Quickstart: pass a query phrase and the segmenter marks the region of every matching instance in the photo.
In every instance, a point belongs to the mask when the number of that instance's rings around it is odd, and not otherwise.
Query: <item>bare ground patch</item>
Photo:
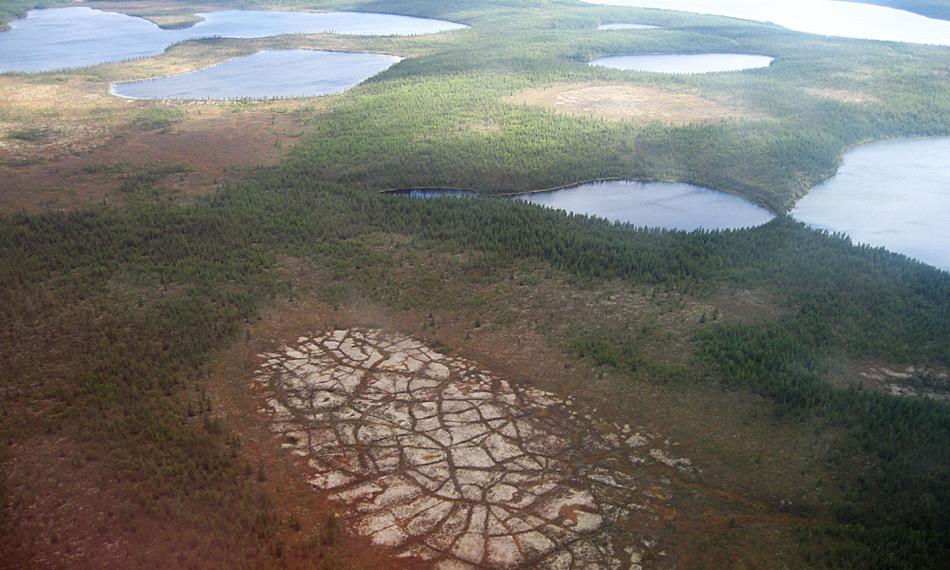
[[[108,94],[108,84],[90,80],[86,77],[61,74],[51,74],[40,76],[18,75],[0,75],[0,164],[13,165],[55,159],[72,154],[81,154],[106,143],[110,133],[136,113],[136,107],[131,101],[117,101]],[[25,130],[36,131],[41,136],[31,137],[17,136]]]
[[[950,403],[950,371],[923,366],[898,366],[886,363],[857,362],[843,361],[836,364],[836,369],[829,377],[831,382],[838,387],[845,388],[856,386],[863,390],[868,390],[897,397],[930,400],[943,403]]]
[[[122,13],[146,19],[165,29],[176,29],[188,27],[203,20],[196,13],[228,9],[225,5],[212,3],[190,3],[184,4],[160,0],[158,1],[130,2],[114,2],[110,1],[102,2],[86,2],[81,5],[99,10]]]
[[[306,106],[298,101],[263,105],[247,109],[218,106],[185,105],[189,117],[167,128],[143,130],[132,123],[106,124],[93,129],[94,140],[87,143],[82,140],[90,131],[80,130],[74,139],[59,140],[66,148],[56,147],[47,151],[42,147],[33,149],[34,157],[22,163],[0,163],[0,174],[5,181],[0,197],[0,211],[37,211],[47,209],[73,209],[87,204],[104,202],[122,204],[126,197],[119,191],[125,181],[157,167],[178,167],[182,174],[162,181],[163,191],[178,201],[210,191],[250,167],[275,163],[289,152],[302,132],[300,113]],[[69,147],[72,140],[80,148]]]
[[[505,277],[501,284],[488,277],[460,276],[433,257],[443,279],[432,283],[418,264],[407,269],[417,285],[424,285],[430,308],[395,310],[355,294],[330,305],[329,277],[299,261],[288,260],[288,274],[296,292],[293,299],[267,310],[260,321],[249,326],[246,337],[221,357],[211,386],[217,414],[227,414],[244,442],[256,441],[248,457],[264,458],[277,502],[299,513],[300,521],[315,519],[323,509],[338,512],[347,544],[369,543],[374,532],[363,535],[348,506],[329,499],[335,491],[306,484],[318,474],[300,446],[300,434],[273,430],[267,401],[277,395],[295,406],[300,401],[278,384],[248,383],[269,359],[259,355],[295,350],[325,330],[383,328],[397,336],[411,336],[429,349],[449,358],[478,363],[478,369],[507,382],[512,392],[537,394],[536,389],[556,399],[553,412],[533,411],[541,427],[570,431],[568,448],[577,450],[575,437],[612,438],[614,433],[626,440],[638,432],[656,445],[643,452],[651,463],[639,477],[659,477],[652,486],[640,481],[632,493],[653,493],[646,501],[656,510],[637,516],[604,519],[603,528],[629,541],[636,537],[658,543],[628,552],[620,542],[611,547],[622,568],[636,568],[634,554],[641,553],[643,569],[666,565],[685,567],[796,567],[793,530],[805,521],[781,510],[787,496],[800,501],[783,472],[812,476],[797,460],[798,447],[789,426],[769,424],[768,437],[744,415],[764,413],[759,404],[743,396],[695,387],[660,386],[629,375],[620,399],[610,380],[570,351],[559,340],[614,314],[621,321],[651,309],[653,295],[634,293],[631,299],[621,286],[586,290],[555,283],[558,279]],[[704,310],[711,315],[713,308],[663,299],[660,318],[678,320],[689,329],[695,327]],[[662,465],[661,458],[648,452],[656,447],[669,458],[688,457],[703,468],[701,475]],[[761,313],[759,295],[753,308],[721,306],[720,319],[747,318],[739,313]],[[578,455],[580,465],[592,470],[611,457],[611,450],[592,451],[590,456]],[[554,303],[576,317],[569,325],[553,326],[547,310]],[[443,308],[443,294],[471,300],[472,307]],[[498,303],[511,304],[510,314],[496,311],[493,303],[481,297],[483,289],[491,289]],[[381,550],[393,557],[401,547],[378,545],[360,550],[368,556]],[[392,274],[398,289],[414,287]],[[507,395],[500,381],[492,398]],[[471,536],[471,543],[453,543],[462,549],[479,543]],[[484,558],[483,567],[500,567]],[[320,425],[308,427],[316,435]],[[680,344],[675,353],[689,347]]]
[[[865,93],[850,90],[826,88],[806,88],[806,92],[813,95],[826,98],[845,103],[854,104],[865,104],[879,101],[875,98]]]
[[[441,354],[412,338],[375,329],[340,329],[299,338],[293,345],[265,354],[256,378],[268,394],[267,416],[289,452],[308,459],[311,484],[341,505],[348,525],[377,544],[396,548],[398,555],[432,561],[436,568],[507,567],[527,563],[540,568],[622,568],[648,557],[666,567],[656,537],[648,530],[663,528],[657,505],[667,503],[673,494],[667,476],[676,477],[676,470],[693,471],[690,460],[671,455],[669,441],[624,425],[610,425],[574,408],[574,402],[540,390],[513,385],[466,360]],[[619,533],[619,519],[635,518],[646,534]]]
[[[556,112],[572,115],[601,117],[614,120],[629,120],[641,122],[652,122],[656,121],[677,124],[717,121],[727,119],[754,118],[754,114],[735,105],[728,104],[691,93],[670,91],[651,86],[633,85],[609,85],[563,84],[549,87],[522,91],[507,100],[512,103],[540,106]]]
[[[161,56],[62,73],[8,75],[0,76],[0,176],[5,181],[0,188],[0,208],[2,212],[73,208],[99,202],[122,203],[125,197],[116,193],[125,179],[157,166],[181,165],[186,174],[177,179],[163,181],[161,190],[177,200],[207,192],[248,167],[272,164],[286,155],[304,131],[305,116],[320,112],[326,104],[326,99],[306,99],[248,103],[135,101],[112,96],[108,91],[111,81],[172,74],[196,69],[228,58],[262,49],[266,43],[236,41],[213,45],[197,42],[176,46]]]

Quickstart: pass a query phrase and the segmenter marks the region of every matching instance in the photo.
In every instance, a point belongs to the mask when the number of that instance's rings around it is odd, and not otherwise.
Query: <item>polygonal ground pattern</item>
[[[602,422],[573,410],[574,404],[540,390],[518,388],[463,359],[442,355],[414,339],[373,330],[351,329],[298,339],[298,346],[263,355],[264,362],[255,380],[264,385],[268,394],[267,409],[274,430],[294,453],[308,458],[313,471],[311,484],[341,504],[346,527],[370,537],[374,543],[397,549],[397,555],[419,557],[439,569],[533,567],[556,569],[607,568],[641,568],[644,555],[657,556],[654,537],[616,531],[617,523],[637,517],[648,523],[656,521],[655,504],[669,499],[669,475],[676,470],[692,470],[687,459],[674,459],[653,436]]]

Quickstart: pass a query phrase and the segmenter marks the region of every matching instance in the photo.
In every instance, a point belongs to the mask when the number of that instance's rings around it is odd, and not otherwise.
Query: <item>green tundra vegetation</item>
[[[479,11],[472,2],[460,10],[450,2],[424,6],[423,15],[471,23],[473,29],[460,32],[435,53],[402,62],[344,99],[316,124],[318,136],[300,150],[292,163],[303,174],[373,188],[415,185],[467,187],[489,193],[552,187],[601,176],[683,180],[742,195],[781,212],[815,183],[834,173],[844,149],[867,140],[913,135],[944,135],[950,133],[949,63],[940,48],[854,42],[797,34],[772,27],[676,13],[579,7],[538,8],[529,20],[505,10]],[[740,103],[759,118],[682,127],[559,116],[537,108],[510,105],[503,99],[525,88],[580,81],[631,82],[699,93]],[[754,53],[776,57],[770,68],[742,73],[683,76],[627,72],[588,66],[587,61],[603,55],[673,51]],[[599,33],[592,31],[599,23],[630,20],[664,27],[660,30]],[[868,103],[855,105],[816,94],[816,89],[852,92]]]
[[[398,266],[372,243],[382,239],[425,256],[469,253],[486,272],[517,272],[541,266],[568,276],[577,288],[615,281],[667,295],[704,299],[724,288],[765,290],[781,307],[773,318],[737,323],[703,315],[689,361],[670,366],[638,346],[637,331],[595,326],[576,333],[574,356],[610,372],[622,400],[624,383],[699,384],[754,394],[770,402],[771,414],[835,432],[829,463],[834,502],[799,534],[803,559],[817,568],[940,568],[950,553],[950,407],[936,402],[898,398],[830,382],[832,365],[843,360],[946,369],[950,364],[950,275],[912,260],[805,227],[784,215],[754,230],[686,233],[640,229],[489,197],[452,200],[412,200],[378,193],[381,189],[414,185],[468,187],[491,195],[608,176],[689,181],[743,195],[780,213],[808,188],[834,171],[845,148],[863,141],[896,136],[950,135],[950,60],[942,48],[812,37],[764,25],[700,16],[540,0],[321,2],[327,7],[438,17],[471,25],[468,30],[432,37],[359,40],[423,55],[402,62],[315,112],[306,138],[282,165],[255,170],[243,180],[189,205],[172,204],[150,185],[181,168],[161,167],[130,180],[128,207],[93,207],[69,213],[11,214],[0,218],[0,362],[4,371],[0,441],[7,445],[37,432],[68,434],[101,450],[117,479],[140,490],[133,508],[160,514],[184,525],[217,525],[265,542],[278,526],[254,469],[239,453],[240,443],[212,418],[202,384],[215,353],[235,340],[268,302],[294,293],[280,272],[285,258],[301,258],[326,276],[325,298],[334,303],[358,295],[392,308],[463,310],[465,300],[405,293],[391,285]],[[587,81],[653,85],[738,100],[755,118],[679,127],[566,116],[505,101],[523,88]],[[681,51],[761,52],[777,59],[768,70],[680,77],[592,68],[585,63],[598,55]],[[661,30],[597,33],[599,22],[631,21],[662,26]],[[861,93],[864,103],[847,103],[814,94],[820,89]],[[194,520],[195,504],[213,505],[220,521]],[[281,7],[309,7],[311,3],[288,1]],[[419,282],[441,277],[419,270]],[[234,2],[241,8],[275,3]]]
[[[39,3],[28,0],[7,0],[0,4],[0,30],[7,29],[9,20],[22,16],[29,9],[35,7],[39,7]]]

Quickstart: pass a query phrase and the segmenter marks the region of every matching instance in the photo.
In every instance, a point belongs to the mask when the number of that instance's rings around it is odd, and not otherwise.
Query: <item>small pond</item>
[[[846,233],[856,242],[883,247],[946,270],[950,270],[950,138],[897,140],[864,145],[847,152],[836,176],[817,186],[798,202],[792,212],[794,217],[815,227]]]
[[[792,30],[830,36],[941,45],[950,45],[950,21],[930,18],[907,11],[877,5],[830,0],[582,0],[594,4],[654,8],[724,16],[748,20],[773,23]]]
[[[519,195],[516,199],[574,213],[598,216],[613,221],[629,223],[635,226],[690,231],[699,229],[716,230],[747,228],[765,224],[774,217],[771,212],[737,196],[685,183],[662,182],[610,181],[590,183],[552,191]]]
[[[605,24],[598,26],[597,30],[636,30],[657,29],[657,26],[641,24],[627,23],[613,23],[611,24]]]
[[[342,92],[383,71],[399,61],[398,57],[383,54],[333,52],[297,49],[265,51],[229,60],[201,70],[165,77],[114,84],[112,90],[115,95],[137,99],[221,99],[302,97],[332,94]]]
[[[387,194],[418,199],[447,198],[454,198],[477,197],[481,195],[477,192],[468,190],[444,188],[427,188],[423,189],[404,189],[388,192]]]
[[[622,70],[629,70],[678,74],[687,74],[736,71],[768,67],[774,58],[759,55],[712,53],[710,54],[660,54],[611,56],[599,58],[591,61],[590,65],[605,67]]]
[[[579,214],[590,215],[643,227],[690,231],[698,229],[739,229],[765,224],[774,217],[772,213],[739,197],[689,184],[664,182],[609,181],[590,183],[549,191],[515,195],[513,199]],[[479,195],[471,191],[444,189],[415,189],[398,191],[391,194],[419,198],[465,197]]]
[[[329,32],[354,35],[414,35],[461,29],[464,25],[445,21],[385,14],[349,12],[327,12],[323,13],[231,10],[197,14],[204,20],[186,29],[165,30],[142,18],[81,7],[30,10],[25,18],[10,22],[11,30],[0,33],[0,72],[34,72],[73,68],[160,54],[170,45],[191,39],[217,37],[240,38],[255,38],[298,33],[314,33]]]

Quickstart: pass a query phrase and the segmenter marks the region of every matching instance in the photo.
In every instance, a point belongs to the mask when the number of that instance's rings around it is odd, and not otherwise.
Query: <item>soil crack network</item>
[[[468,360],[443,355],[414,339],[377,330],[349,329],[298,339],[297,345],[262,355],[263,363],[254,380],[267,390],[267,406],[263,409],[291,452],[307,458],[312,472],[310,483],[340,505],[345,525],[380,545],[395,548],[397,556],[421,558],[441,570],[472,568],[506,568],[525,565],[548,569],[641,568],[645,559],[663,559],[654,530],[663,527],[656,507],[671,500],[670,477],[693,468],[687,459],[673,457],[668,442],[648,433],[600,421],[575,409],[574,403],[538,389],[518,387],[483,370]]]

